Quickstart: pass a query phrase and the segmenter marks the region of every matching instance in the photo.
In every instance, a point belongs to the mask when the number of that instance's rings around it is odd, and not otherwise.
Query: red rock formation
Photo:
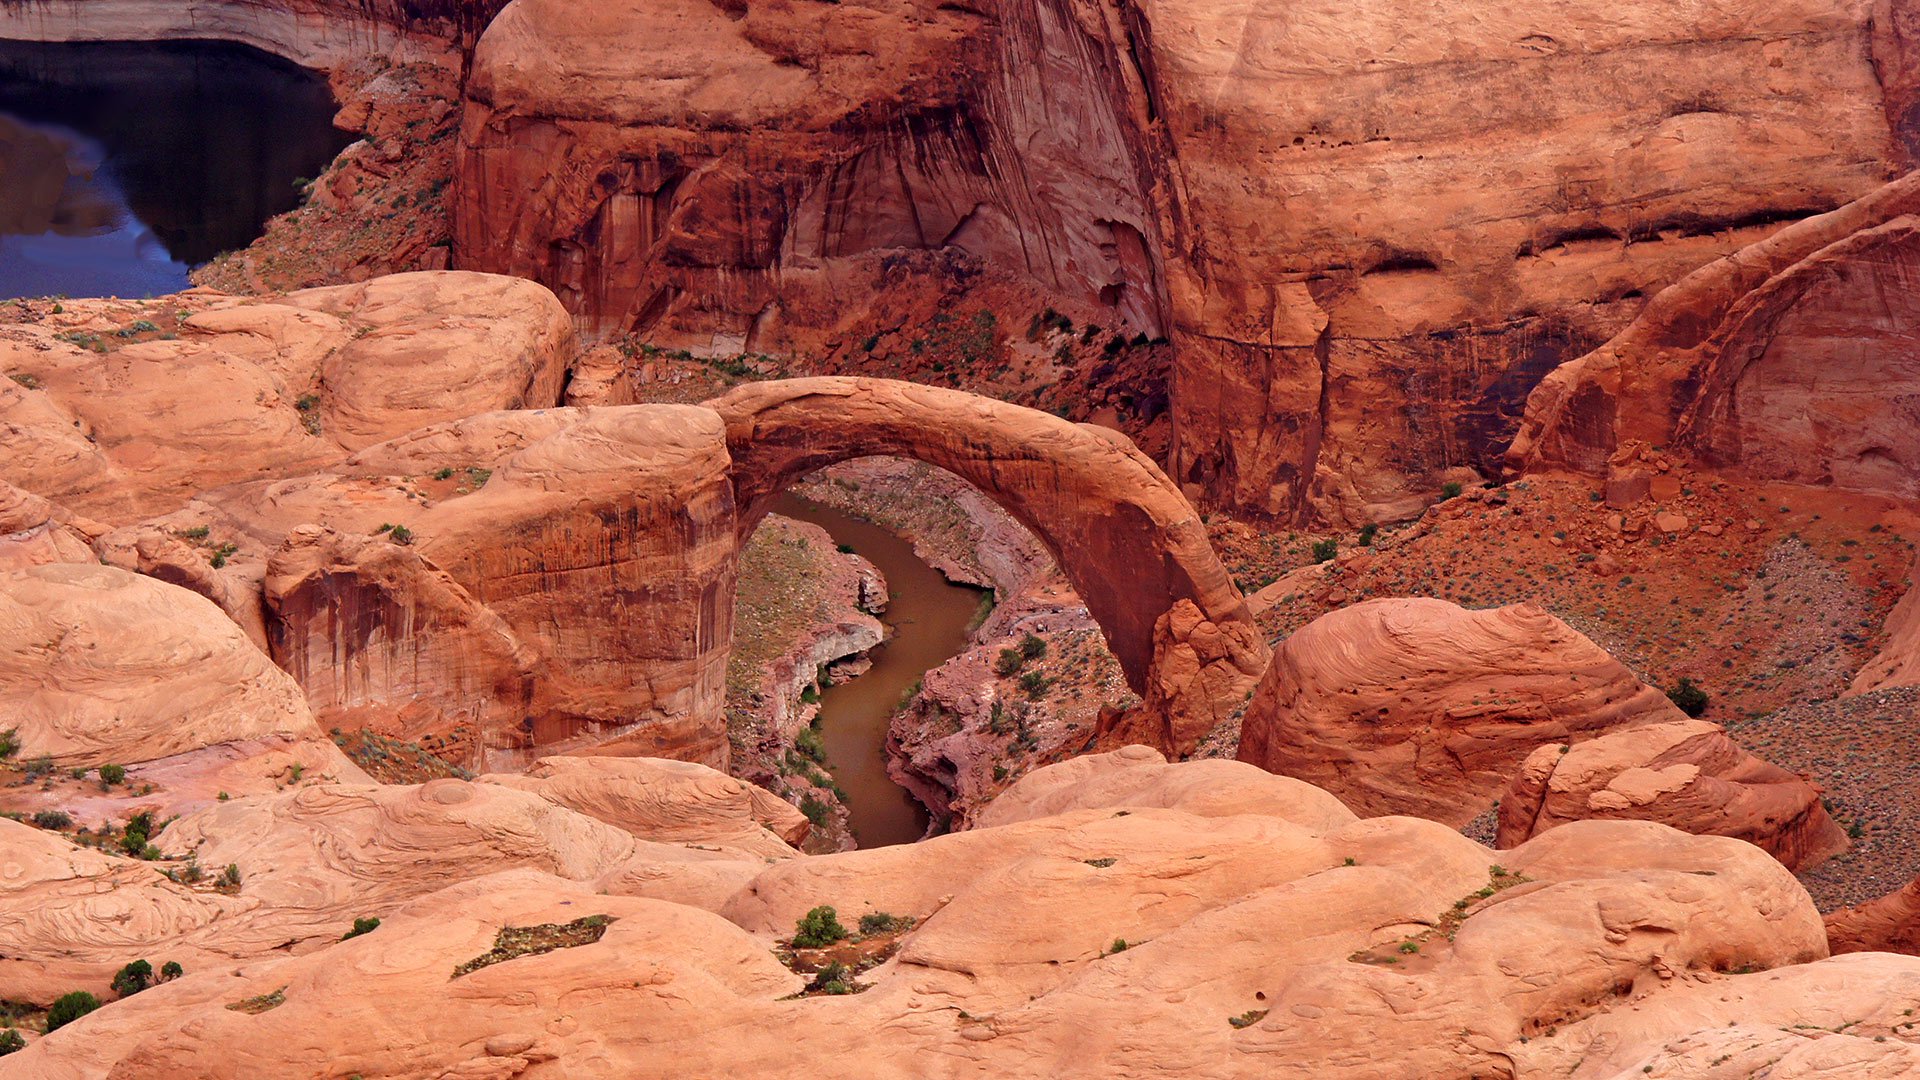
[[[1671,1076],[1711,1076],[1707,1062],[1848,1063],[1824,1075],[1897,1075],[1919,1055],[1902,1010],[1920,990],[1920,964],[1893,955],[1828,960],[1819,916],[1789,873],[1751,845],[1634,822],[1577,822],[1498,855],[1433,822],[1354,819],[1317,791],[1225,763],[1156,764],[1131,752],[1124,767],[1084,761],[1035,772],[1009,792],[1025,810],[998,826],[863,853],[719,864],[720,854],[655,845],[656,886],[737,867],[749,874],[731,895],[669,902],[596,892],[621,876],[618,850],[645,842],[524,793],[448,780],[411,789],[318,788],[224,805],[175,826],[211,856],[261,868],[236,897],[197,894],[103,856],[74,867],[126,905],[112,946],[79,942],[88,955],[167,955],[208,942],[257,959],[189,963],[186,978],[99,1011],[1,1061],[0,1076],[237,1077],[299,1075],[313,1066],[411,1078],[559,1073],[574,1077],[783,1076],[830,1058],[885,1078],[923,1076],[931,1060],[964,1075],[1192,1075],[1229,1078],[1523,1075],[1566,1079],[1641,1076],[1644,1062],[1674,1063]],[[889,962],[856,976],[869,990],[829,1002],[793,997],[808,981],[779,964],[771,947],[815,905],[832,904],[844,923],[877,910],[917,918]],[[56,858],[34,849],[0,891],[48,903],[0,907],[9,944],[0,982],[69,943],[77,889]],[[602,933],[472,970],[506,927],[556,926],[599,915]],[[374,932],[335,942],[351,911],[382,913]],[[170,916],[181,929],[172,938],[145,936]],[[434,893],[432,877],[465,876]]]
[[[1661,286],[1789,221],[1866,194],[1896,166],[1873,58],[1875,21],[1862,4],[1840,10],[1827,0],[1719,5],[1677,18],[1622,18],[1618,6],[1581,0],[1461,13],[1332,0],[1291,5],[1285,20],[1189,1],[1145,9],[1136,17],[1185,225],[1171,243],[1190,257],[1168,263],[1176,326],[1174,477],[1228,504],[1275,513],[1310,512],[1335,521],[1402,517],[1436,492],[1449,465],[1494,470],[1526,393],[1543,373],[1613,336]]]
[[[0,719],[17,733],[23,758],[46,756],[61,765],[131,764],[233,740],[279,735],[318,736],[299,688],[206,600],[160,581],[99,565],[55,564],[0,575]]]
[[[5,478],[27,490],[117,525],[173,510],[197,492],[240,481],[301,475],[342,459],[350,452],[423,426],[492,409],[546,407],[557,403],[565,368],[577,348],[569,319],[549,292],[531,283],[476,273],[399,274],[364,283],[251,301],[196,293],[162,301],[185,314],[171,339],[137,327],[158,311],[116,301],[74,301],[70,310],[21,327],[0,344],[0,370],[28,381],[0,380],[0,428],[9,436]]]
[[[1903,887],[1877,899],[1827,914],[1825,920],[1830,950],[1836,954],[1859,952],[1889,952],[1920,955],[1920,879],[1915,879]]]
[[[1920,178],[1908,176],[1828,214],[1809,219],[1698,271],[1654,300],[1640,320],[1604,347],[1556,370],[1530,395],[1525,422],[1507,458],[1516,469],[1564,468],[1600,476],[1610,459],[1638,442],[1690,455],[1704,464],[1759,479],[1823,485],[1908,498],[1920,495],[1920,462],[1909,434],[1920,418],[1906,401],[1920,380],[1905,344],[1920,319],[1905,283],[1920,247]]]
[[[242,492],[234,511],[287,538],[266,583],[275,656],[313,690],[322,718],[352,712],[417,733],[472,722],[482,731],[490,767],[506,767],[531,748],[672,757],[724,766],[728,753],[721,708],[731,627],[736,535],[723,427],[712,411],[684,406],[637,407],[494,414],[428,429],[358,455],[347,467],[367,476],[357,481],[319,480],[267,502]],[[464,487],[423,505],[395,497],[392,476],[429,476],[459,469]],[[348,537],[291,529],[290,523],[331,515]],[[377,503],[360,493],[385,491]]]
[[[478,50],[464,128],[455,254],[460,264],[525,274],[547,283],[592,327],[639,328],[658,342],[716,352],[788,350],[857,331],[865,296],[957,270],[1031,279],[1056,296],[1107,305],[1131,329],[1175,332],[1173,476],[1206,498],[1262,514],[1376,521],[1416,512],[1457,468],[1494,470],[1528,391],[1545,372],[1616,334],[1660,287],[1788,222],[1863,196],[1906,159],[1895,145],[1912,130],[1906,0],[1836,11],[1829,0],[1726,5],[1679,20],[1624,21],[1589,0],[1461,18],[1318,0],[1273,21],[1190,1],[1103,9],[1073,0],[1018,0],[964,11],[905,0],[855,7],[614,3],[560,17],[550,0],[520,0],[495,21]]]
[[[1137,76],[1113,46],[1112,16],[1067,1],[957,7],[922,0],[892,0],[855,6],[709,4],[694,0],[609,0],[584,9],[560,0],[519,0],[495,20],[476,54],[463,128],[455,236],[456,264],[521,274],[549,284],[590,327],[645,330],[658,343],[722,352],[803,347],[847,318],[846,291],[872,296],[906,253],[939,248],[1106,309],[1139,330],[1159,331],[1162,301],[1143,147],[1133,135],[1128,85]]]
[[[0,570],[11,570],[49,563],[84,562],[92,559],[92,543],[104,527],[76,516],[59,506],[0,480]]]
[[[1694,834],[1731,836],[1757,845],[1797,872],[1806,872],[1849,846],[1846,835],[1822,806],[1820,790],[1803,778],[1760,759],[1738,747],[1719,726],[1696,719],[1640,726],[1575,745],[1546,745],[1533,752],[1510,781],[1500,801],[1497,846],[1507,848],[1573,820],[1618,819],[1657,821]]]
[[[1433,599],[1372,600],[1325,615],[1286,640],[1255,692],[1243,723],[1239,759],[1323,787],[1363,815],[1412,814],[1462,826],[1494,802],[1514,771],[1537,747],[1684,716],[1658,691],[1646,686],[1593,643],[1533,604],[1476,612]]]
[[[883,380],[826,378],[747,384],[707,404],[725,420],[742,533],[750,532],[773,497],[795,480],[832,462],[879,454],[905,455],[947,469],[978,486],[1043,541],[1092,614],[1150,715],[1164,718],[1166,746],[1177,753],[1190,753],[1199,736],[1238,706],[1265,663],[1268,653],[1243,600],[1215,556],[1198,515],[1155,465],[1118,433],[958,392]]]
[[[472,49],[480,33],[507,0],[200,0],[187,7],[165,0],[11,0],[0,4],[0,40],[99,41],[222,40],[251,46],[311,68],[334,69],[374,56],[402,60]]]
[[[1857,674],[1849,689],[1850,695],[1899,686],[1920,685],[1920,558],[1909,568],[1907,590],[1885,622],[1886,644]]]
[[[810,829],[809,821],[795,808],[764,789],[694,763],[644,758],[559,757],[542,759],[523,774],[489,774],[479,780],[527,791],[653,842],[718,844],[743,851],[784,858],[796,853],[787,845],[802,842]]]

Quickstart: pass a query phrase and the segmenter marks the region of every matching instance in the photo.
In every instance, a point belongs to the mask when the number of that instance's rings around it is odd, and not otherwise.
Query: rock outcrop
[[[13,570],[50,563],[87,562],[93,559],[93,541],[105,529],[96,523],[77,517],[61,507],[0,480],[0,571]]]
[[[1756,479],[1820,485],[1910,499],[1920,494],[1920,464],[1910,436],[1920,417],[1911,404],[1920,376],[1906,345],[1920,320],[1906,284],[1920,249],[1919,174],[1896,181],[1834,211],[1808,219],[1698,270],[1656,298],[1637,322],[1604,347],[1555,370],[1530,396],[1524,424],[1507,457],[1519,469],[1562,468],[1602,476],[1610,460],[1640,443],[1689,454],[1703,464]]]
[[[560,0],[518,0],[497,17],[477,49],[465,104],[455,228],[456,263],[524,275],[549,284],[590,327],[644,331],[656,343],[714,353],[802,349],[863,314],[845,295],[873,297],[923,255],[932,274],[1000,270],[1114,314],[1138,330],[1158,331],[1162,301],[1143,146],[1132,134],[1133,72],[1113,47],[1112,17],[1069,4],[1015,4],[958,9],[922,0],[888,0],[849,8],[717,6],[690,0],[612,0],[583,11]],[[547,168],[559,156],[577,164],[565,171]]]
[[[0,39],[34,41],[113,41],[222,40],[250,46],[310,68],[337,69],[375,56],[398,62],[424,58],[443,60],[471,46],[505,0],[200,0],[188,8],[165,0],[34,0],[0,4]]]
[[[1624,17],[1616,5],[1575,0],[1501,10],[1313,0],[1276,19],[1188,0],[1141,11],[1135,22],[1184,222],[1168,267],[1176,330],[1174,478],[1238,507],[1356,522],[1407,516],[1437,492],[1450,466],[1495,471],[1529,390],[1544,373],[1612,338],[1667,283],[1792,221],[1863,196],[1905,163],[1892,142],[1877,60],[1894,52],[1869,4],[1719,2],[1673,18]]]
[[[1497,847],[1513,847],[1548,830],[1576,820],[1617,819],[1657,821],[1693,834],[1730,836],[1756,844],[1799,873],[1848,848],[1846,834],[1823,807],[1820,790],[1801,777],[1763,761],[1737,746],[1718,725],[1694,719],[1640,726],[1578,744],[1543,746],[1528,757],[1500,799]]]
[[[809,832],[809,821],[796,809],[764,789],[694,763],[647,758],[554,757],[542,759],[523,774],[489,774],[479,780],[529,792],[646,839],[664,843],[682,842],[716,845],[759,854],[788,857]]]
[[[0,717],[16,732],[23,757],[46,757],[62,767],[139,763],[234,740],[318,735],[299,686],[278,669],[217,608],[202,598],[158,580],[99,565],[51,564],[0,575]]]
[[[470,723],[482,730],[491,768],[526,762],[531,748],[674,757],[725,766],[728,748],[720,715],[732,613],[736,534],[723,425],[711,411],[685,406],[634,407],[491,414],[419,431],[356,456],[346,467],[361,479],[315,479],[302,498],[282,495],[273,524],[287,539],[271,563],[266,588],[275,655],[311,692],[322,717],[358,714],[417,733]],[[445,473],[448,490],[439,500],[397,498],[420,478]],[[330,518],[351,535],[286,524]],[[234,512],[256,514],[251,497],[242,497]]]
[[[1493,1075],[1519,1062],[1528,1077],[1635,1077],[1651,1061],[1704,1077],[1707,1062],[1785,1060],[1808,1076],[1835,1060],[1890,1076],[1917,1050],[1900,1007],[1920,991],[1920,960],[1886,955],[1828,960],[1820,917],[1785,868],[1749,844],[1638,822],[1573,822],[1498,856],[1443,826],[1412,818],[1357,821],[1308,787],[1224,762],[1167,765],[1138,750],[1033,772],[1007,793],[1025,807],[1001,824],[911,845],[763,864],[729,897],[697,903],[601,894],[573,872],[601,865],[592,836],[639,842],[599,823],[542,831],[503,811],[512,796],[568,821],[579,815],[494,785],[446,782],[391,795],[324,788],[231,805],[174,827],[237,859],[271,849],[292,860],[286,870],[262,866],[259,899],[342,880],[309,853],[336,850],[366,894],[455,868],[435,850],[316,841],[314,830],[366,829],[481,853],[475,864],[516,867],[421,893],[386,909],[374,932],[323,946],[317,941],[245,962],[190,965],[186,976],[100,1010],[0,1061],[0,1076],[296,1076],[353,1070],[402,1078],[521,1075],[534,1068],[580,1077],[790,1074],[808,1061],[845,1060],[876,1077],[925,1076],[929,1060],[956,1074],[1348,1077]],[[852,975],[865,992],[830,1000],[794,996],[807,985],[768,949],[818,904],[834,905],[843,921],[878,911],[917,919],[884,964]],[[565,837],[578,864],[554,873],[506,851]],[[278,823],[338,800],[367,807],[313,817],[298,830]],[[207,897],[216,915],[184,917],[218,929],[237,897]],[[166,942],[123,941],[119,954],[175,955]],[[503,928],[528,928],[535,947],[515,947]]]
[[[1685,718],[1659,691],[1646,686],[1595,644],[1534,605],[1475,612],[1432,598],[1372,600],[1322,616],[1285,641],[1246,709],[1239,759],[1320,786],[1363,815],[1412,814],[1462,826],[1493,803],[1526,757],[1541,745],[1594,738],[1616,729]]]
[[[1277,19],[1185,1],[1104,8],[1077,0],[1023,0],[963,10],[906,0],[847,7],[735,7],[625,0],[562,16],[555,0],[518,0],[496,19],[478,48],[463,121],[455,254],[459,265],[527,275],[550,285],[587,324],[713,354],[790,351],[865,334],[866,297],[952,277],[1024,280],[1133,332],[1173,335],[1174,478],[1202,498],[1258,514],[1355,522],[1408,516],[1460,470],[1496,471],[1527,394],[1544,374],[1620,332],[1660,288],[1782,226],[1863,196],[1906,164],[1915,133],[1907,3],[1723,3],[1675,19],[1621,19],[1609,5],[1567,0],[1520,12],[1404,11],[1392,4],[1315,0]]]
[[[1858,673],[1848,691],[1853,694],[1894,687],[1920,685],[1920,557],[1909,568],[1906,592],[1885,622],[1886,644]]]
[[[577,348],[568,316],[549,292],[534,283],[469,273],[417,273],[251,301],[195,292],[148,303],[84,301],[42,323],[14,327],[0,343],[0,370],[17,378],[0,381],[0,429],[8,436],[7,481],[113,525],[173,511],[197,492],[227,484],[310,473],[365,447],[427,425],[494,409],[540,408],[557,404],[565,368]],[[162,330],[156,318],[171,320],[177,329]]]

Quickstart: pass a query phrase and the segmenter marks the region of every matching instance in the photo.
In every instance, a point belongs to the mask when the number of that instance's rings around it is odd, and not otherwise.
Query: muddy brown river
[[[926,834],[928,811],[888,776],[886,744],[891,719],[926,673],[966,649],[972,628],[991,592],[952,583],[916,555],[908,541],[870,522],[789,494],[781,497],[772,512],[816,525],[879,568],[888,583],[890,600],[882,620],[889,628],[889,638],[869,653],[873,665],[866,673],[822,691],[820,702],[821,736],[829,759],[827,768],[845,792],[852,830],[861,848],[912,842]]]

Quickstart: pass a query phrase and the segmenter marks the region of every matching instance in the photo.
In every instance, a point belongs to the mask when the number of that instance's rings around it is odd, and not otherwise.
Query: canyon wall
[[[619,0],[582,9],[556,0],[521,0],[504,10],[480,44],[466,103],[455,227],[455,262],[534,278],[553,288],[591,331],[643,331],[656,344],[720,353],[811,348],[911,265],[914,254],[942,250],[959,262],[935,261],[934,273],[996,270],[1022,276],[1043,289],[1106,308],[1138,329],[1158,332],[1164,321],[1154,221],[1146,201],[1147,166],[1120,110],[1125,82],[1099,11],[1063,0],[979,6],[900,0],[857,5],[754,5],[696,0]]]
[[[464,124],[455,259],[549,283],[590,331],[641,331],[657,344],[711,352],[804,350],[861,332],[861,310],[877,290],[912,288],[919,273],[1024,278],[1046,297],[1099,305],[1131,330],[1174,337],[1172,473],[1192,498],[1264,516],[1345,523],[1415,514],[1445,481],[1494,472],[1537,380],[1628,326],[1651,295],[1703,264],[1873,189],[1906,163],[1915,125],[1906,0],[1719,0],[1678,13],[1571,0],[1525,9],[1406,12],[1391,3],[1318,0],[1280,12],[1188,0],[1137,0],[1109,10],[1066,0],[1014,0],[975,7],[897,2],[856,7],[621,3],[560,21],[551,0],[518,0],[493,25],[480,46]]]
[[[1142,4],[1175,181],[1187,209],[1170,263],[1177,329],[1174,476],[1236,507],[1342,521],[1393,518],[1417,510],[1450,468],[1494,469],[1530,387],[1549,370],[1611,338],[1664,284],[1797,218],[1836,207],[1885,181],[1900,158],[1888,134],[1868,4],[1813,0],[1769,4],[1724,0],[1677,9],[1571,0],[1499,9],[1478,4],[1412,9],[1397,4],[1315,0],[1278,12],[1192,1]]]

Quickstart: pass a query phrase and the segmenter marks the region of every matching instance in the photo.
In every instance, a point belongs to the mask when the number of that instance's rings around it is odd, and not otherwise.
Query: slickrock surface
[[[47,757],[63,767],[147,761],[226,742],[280,735],[319,737],[300,689],[207,600],[158,580],[99,565],[53,564],[0,575],[0,716],[17,734],[23,757]]]
[[[1287,639],[1256,691],[1242,730],[1239,759],[1323,787],[1360,814],[1413,814],[1460,826],[1491,805],[1524,759],[1540,745],[1595,737],[1612,730],[1685,717],[1660,692],[1646,686],[1598,646],[1540,608],[1525,604],[1488,611],[1470,611],[1436,599],[1370,600],[1323,616]]]
[[[424,57],[438,60],[465,41],[467,48],[502,6],[504,0],[199,0],[189,8],[166,0],[38,0],[0,5],[0,38],[34,41],[222,40],[248,45],[308,67],[330,69],[377,55],[397,60]]]
[[[87,562],[93,559],[93,541],[104,530],[104,526],[75,516],[64,508],[0,480],[0,570],[13,570],[50,563]]]
[[[5,477],[15,485],[111,524],[124,524],[173,510],[200,491],[226,484],[309,473],[364,447],[433,423],[494,409],[545,407],[557,403],[563,372],[577,347],[569,317],[547,290],[532,283],[487,275],[451,272],[394,275],[366,283],[249,300],[195,292],[148,301],[76,301],[61,313],[0,326],[0,385],[0,421],[9,435]]]
[[[763,789],[694,763],[647,758],[552,757],[539,760],[524,774],[489,774],[478,780],[526,791],[651,841],[715,844],[744,851],[781,856],[793,854],[789,845],[803,841],[810,827],[800,812]]]
[[[222,806],[217,839],[210,814],[175,826],[229,852],[276,850],[308,872],[261,870],[263,897],[349,869],[369,893],[441,861],[389,842],[433,836],[476,857],[461,879],[386,908],[380,928],[349,940],[236,963],[189,964],[187,976],[106,1007],[0,1061],[0,1076],[149,1077],[520,1075],[537,1068],[578,1076],[790,1075],[802,1062],[854,1061],[866,1076],[1047,1073],[1066,1076],[1472,1077],[1525,1061],[1529,1077],[1636,1077],[1645,1062],[1677,1062],[1675,1076],[1718,1076],[1708,1056],[1783,1056],[1802,1076],[1899,1074],[1832,1071],[1837,1059],[1886,1071],[1916,1052],[1900,1003],[1920,991],[1920,960],[1886,955],[1829,960],[1820,919],[1788,872],[1750,844],[1638,822],[1573,822],[1498,856],[1438,824],[1407,818],[1356,821],[1311,788],[1226,762],[1168,765],[1136,749],[1036,771],[1010,790],[1008,822],[907,846],[786,860],[758,869],[731,898],[700,905],[594,893],[592,881],[535,869],[487,825],[523,821],[501,800],[517,795],[571,821],[578,815],[497,785],[442,782],[411,790],[317,789]],[[919,919],[885,963],[852,976],[863,992],[841,997],[793,997],[805,985],[768,948],[817,904],[835,905],[843,921],[876,910]],[[471,970],[467,963],[495,948],[504,927],[544,927],[559,947]],[[594,859],[598,823],[545,832],[547,860]],[[301,841],[277,823],[316,799],[359,806]],[[310,836],[361,820],[385,838],[363,859]],[[351,860],[330,871],[306,853],[323,850]],[[165,944],[123,945],[163,957]],[[569,923],[595,930],[563,940]]]
[[[1546,745],[1530,754],[1500,799],[1498,847],[1509,847],[1571,821],[1593,819],[1654,820],[1693,834],[1731,836],[1756,844],[1794,871],[1807,870],[1848,847],[1846,835],[1822,806],[1820,790],[1799,776],[1760,759],[1737,746],[1718,725],[1696,719],[1640,726],[1577,744]]]

